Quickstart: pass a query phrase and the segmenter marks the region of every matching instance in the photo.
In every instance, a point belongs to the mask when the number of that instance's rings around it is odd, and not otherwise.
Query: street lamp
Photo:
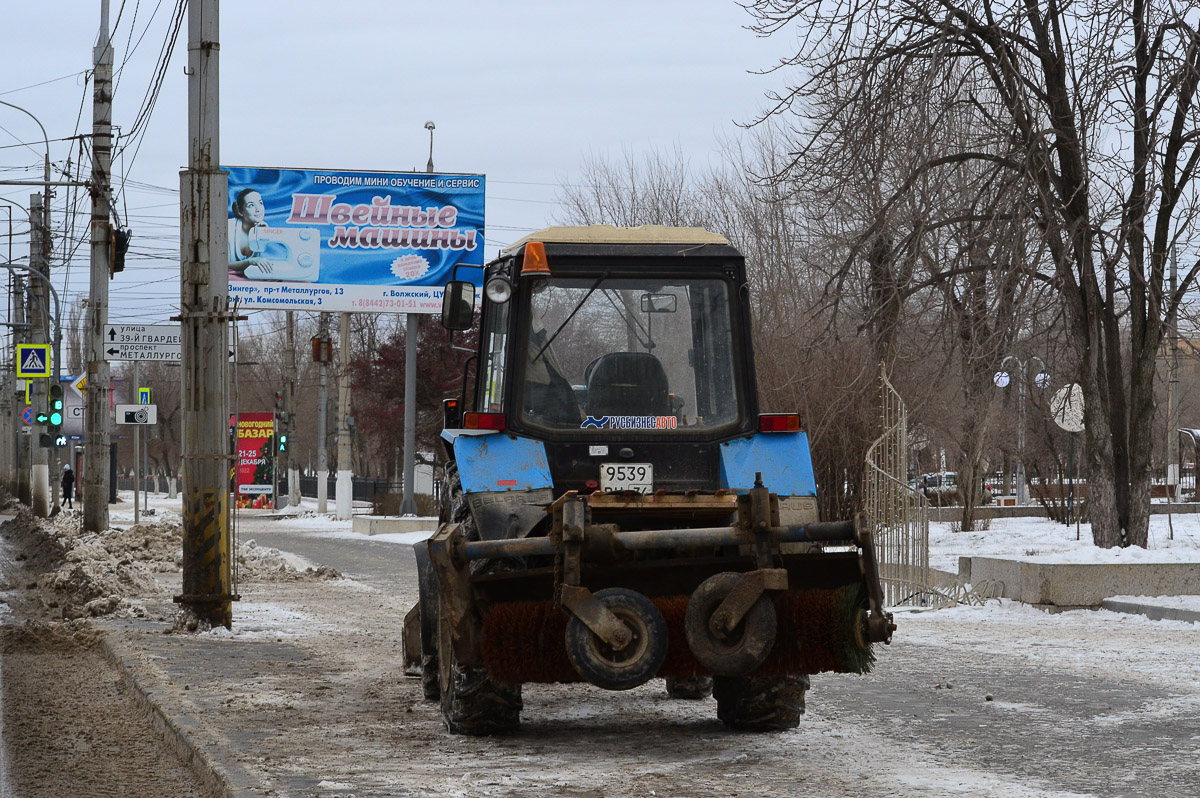
[[[1026,416],[1025,383],[1026,368],[1034,361],[1041,366],[1034,378],[1034,383],[1039,389],[1044,389],[1050,385],[1050,378],[1043,360],[1036,356],[1023,360],[1011,355],[1003,359],[999,370],[994,376],[994,382],[997,387],[1002,389],[1007,387],[1011,380],[1009,372],[1005,370],[1007,364],[1011,361],[1016,364],[1017,376],[1019,424],[1018,429],[1018,458],[1016,479],[1017,503],[1023,506],[1027,501],[1027,490],[1024,460]]]
[[[434,170],[433,155],[433,138],[435,127],[434,121],[430,120],[424,124],[424,128],[429,131],[430,137],[429,157],[426,167],[426,172],[431,174]]]

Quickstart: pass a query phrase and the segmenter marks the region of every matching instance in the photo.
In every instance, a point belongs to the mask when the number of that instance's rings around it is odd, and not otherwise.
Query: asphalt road
[[[1150,622],[1107,613],[1076,612],[1053,616],[1014,606],[1015,619],[972,610],[899,616],[896,644],[880,649],[876,670],[868,676],[814,676],[808,715],[797,732],[780,737],[784,749],[806,758],[820,777],[811,784],[817,794],[838,794],[849,783],[859,795],[999,795],[1194,796],[1200,780],[1200,702],[1193,663],[1173,674],[1169,651],[1178,634],[1195,634],[1193,625]],[[262,526],[246,537],[333,568],[386,594],[412,594],[416,578],[411,547],[364,538],[325,538]],[[524,713],[529,727],[551,733],[534,697]],[[601,705],[621,706],[622,694],[598,694]],[[583,739],[588,732],[569,725],[558,732]],[[643,726],[636,736],[647,745],[659,745]],[[769,779],[760,786],[764,794],[776,794]],[[845,740],[845,758],[837,758],[838,740]],[[775,744],[762,739],[764,756]],[[641,727],[634,711],[628,722]],[[765,766],[769,775],[779,764]],[[572,688],[553,688],[562,695]]]

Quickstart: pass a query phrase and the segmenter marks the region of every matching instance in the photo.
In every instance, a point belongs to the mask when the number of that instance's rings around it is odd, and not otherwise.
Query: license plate
[[[601,463],[600,468],[600,488],[604,491],[633,491],[645,494],[653,493],[653,468],[651,463]]]

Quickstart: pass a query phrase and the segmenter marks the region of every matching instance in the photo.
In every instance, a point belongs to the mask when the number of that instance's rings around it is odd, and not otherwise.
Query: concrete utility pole
[[[36,517],[47,518],[50,512],[49,463],[48,450],[33,439],[31,475],[31,510]],[[47,279],[33,281],[28,290],[29,302],[28,318],[30,322],[33,343],[44,344],[49,342],[49,289]],[[43,196],[39,193],[30,196],[30,223],[31,227],[30,254],[31,269],[43,275],[48,275],[44,244],[48,231],[44,226],[45,220]],[[47,406],[47,381],[39,378],[32,381],[33,389],[29,392],[34,407],[43,412]]]
[[[30,435],[19,432],[24,426],[21,416],[25,406],[23,392],[21,399],[15,401],[12,416],[15,433],[12,445],[12,493],[23,503],[27,505],[31,502],[28,455]],[[10,354],[9,363],[15,363],[16,344],[28,342],[28,329],[25,324],[25,306],[24,283],[21,277],[14,274],[11,313],[13,349]],[[14,397],[16,392],[16,379],[14,368],[12,385]]]
[[[325,514],[328,510],[328,463],[327,440],[328,386],[328,363],[325,358],[325,350],[324,343],[329,337],[330,318],[328,313],[322,312],[319,317],[318,338],[320,342],[321,356],[318,364],[319,374],[319,386],[317,424],[317,487],[318,513]]]
[[[108,24],[109,1],[102,0],[100,30],[93,54],[94,65],[91,240],[90,257],[90,287],[88,303],[88,350],[86,372],[86,408],[84,442],[84,465],[81,483],[81,496],[83,503],[83,529],[87,532],[101,532],[109,529],[110,455],[110,409],[111,394],[110,367],[105,355],[103,333],[108,321],[110,266],[110,179],[112,140],[111,114],[113,55]]]
[[[188,11],[188,92],[189,146],[188,169],[181,174],[181,278],[182,395],[184,483],[183,490],[183,593],[175,598],[202,621],[231,628],[233,595],[229,506],[228,383],[229,323],[227,232],[227,173],[219,170],[219,29],[217,0],[191,0]]]
[[[294,310],[286,312],[286,331],[284,409],[287,421],[285,427],[288,437],[288,447],[282,454],[287,471],[289,493],[288,504],[296,507],[300,502],[299,470],[297,466],[300,458],[291,456],[297,445],[296,433],[298,426],[295,422],[295,387],[297,375]]]
[[[338,466],[336,485],[335,518],[348,521],[352,516],[352,460],[350,430],[351,391],[350,376],[351,349],[350,342],[350,313],[344,311],[340,316],[339,351],[340,358],[339,389]]]
[[[33,502],[30,479],[30,459],[32,434],[18,435],[15,450],[16,494],[20,502],[29,505]],[[14,342],[25,343],[29,341],[29,331],[27,326],[25,313],[26,301],[23,283],[20,277],[14,277],[14,315],[15,331]],[[17,403],[16,414],[23,412],[23,403]]]

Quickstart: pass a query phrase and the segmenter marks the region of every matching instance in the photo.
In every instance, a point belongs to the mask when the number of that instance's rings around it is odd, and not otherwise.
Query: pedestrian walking
[[[64,464],[63,469],[63,473],[61,479],[62,493],[65,504],[67,508],[74,508],[72,503],[75,481],[75,475],[69,464]]]

